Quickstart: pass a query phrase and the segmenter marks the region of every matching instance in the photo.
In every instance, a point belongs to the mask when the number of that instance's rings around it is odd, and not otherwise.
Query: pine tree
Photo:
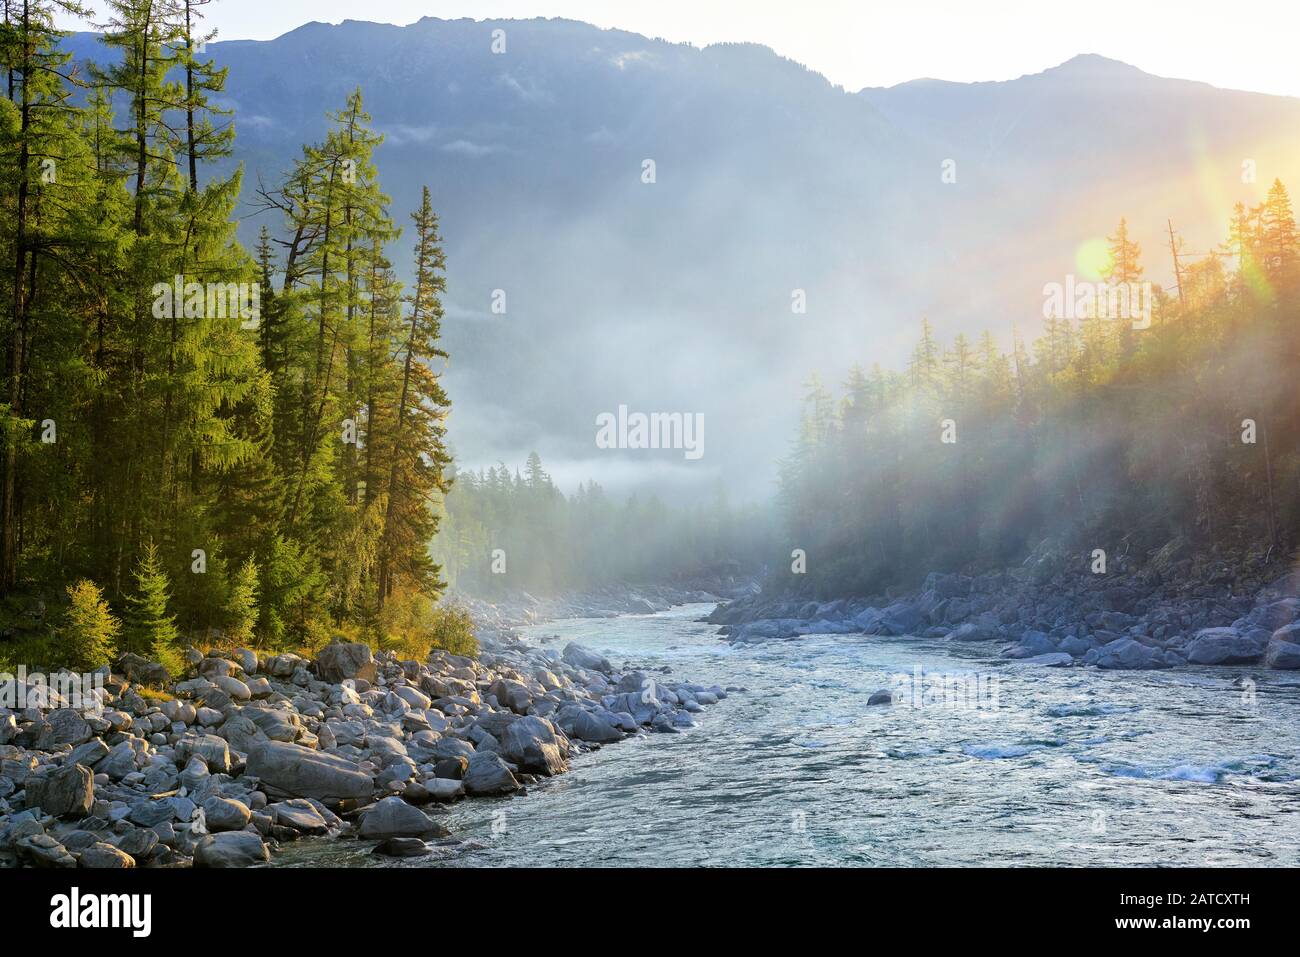
[[[229,642],[242,645],[253,642],[259,614],[258,594],[259,584],[259,572],[255,559],[249,558],[240,565],[230,584],[225,612],[227,625],[226,637]]]
[[[135,570],[136,592],[128,598],[124,635],[126,650],[163,663],[173,670],[178,649],[179,635],[173,615],[168,614],[167,608],[170,595],[170,584],[153,543],[149,542],[143,552]]]
[[[65,72],[70,56],[57,48],[63,33],[54,28],[55,15],[86,16],[87,10],[73,0],[30,0],[12,9],[7,4],[3,48],[9,98],[17,107],[17,128],[14,142],[3,144],[17,156],[12,171],[6,170],[6,193],[11,187],[14,195],[12,268],[8,274],[10,292],[2,326],[5,342],[5,391],[0,397],[0,451],[3,461],[0,477],[0,591],[13,587],[17,579],[19,543],[18,539],[19,461],[29,423],[24,414],[29,358],[26,350],[33,335],[31,317],[37,302],[36,276],[38,269],[37,248],[49,239],[37,207],[42,184],[48,182],[52,170],[57,181],[57,157],[64,155],[58,147],[65,124],[70,74]]]
[[[1300,258],[1300,240],[1287,190],[1280,180],[1275,180],[1267,195],[1260,219],[1259,247],[1265,272],[1271,278],[1279,278],[1289,275]]]
[[[427,553],[426,543],[437,532],[437,517],[431,507],[431,495],[448,493],[450,486],[446,472],[451,460],[444,443],[445,419],[451,405],[431,362],[449,358],[439,344],[446,263],[428,187],[423,188],[421,208],[412,215],[416,232],[415,263],[415,287],[408,300],[409,310],[405,340],[402,345],[403,371],[393,427],[394,438],[379,563],[378,596],[380,606],[402,580],[413,588],[435,596],[442,587],[437,570]]]
[[[1121,218],[1115,234],[1107,237],[1109,253],[1109,263],[1105,278],[1112,284],[1120,285],[1139,282],[1143,274],[1141,263],[1141,247],[1137,242],[1130,239],[1126,219]]]

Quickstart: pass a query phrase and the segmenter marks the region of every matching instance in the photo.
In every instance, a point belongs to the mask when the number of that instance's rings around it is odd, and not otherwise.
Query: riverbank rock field
[[[263,657],[247,648],[229,654],[188,652],[188,672],[174,681],[158,665],[130,655],[105,671],[101,708],[73,710],[47,690],[46,707],[0,708],[0,865],[53,868],[242,867],[272,862],[278,846],[306,837],[375,841],[374,852],[399,857],[423,856],[435,841],[451,853],[475,846],[458,840],[439,819],[449,801],[524,795],[531,784],[566,771],[576,755],[642,732],[674,733],[693,724],[693,714],[727,696],[723,691],[615,667],[597,652],[572,643],[561,649],[531,649],[510,633],[496,633],[477,660],[434,650],[425,661],[401,660],[362,644],[329,644],[312,660],[289,653]]]

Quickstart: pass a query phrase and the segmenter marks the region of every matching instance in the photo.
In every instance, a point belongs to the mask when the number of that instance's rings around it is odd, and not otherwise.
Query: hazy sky
[[[609,0],[369,0],[218,0],[209,7],[210,20],[226,39],[270,39],[308,21],[372,20],[406,24],[425,16],[484,19],[559,16],[699,45],[726,40],[756,41],[813,68],[850,89],[889,85],[923,76],[962,81],[1010,78],[1039,71],[1083,52],[1100,53],[1159,75],[1202,80],[1223,87],[1300,96],[1300,69],[1296,68],[1295,38],[1300,34],[1299,0],[1265,0],[1237,4],[1216,0],[986,0],[909,0],[903,4],[886,0]]]

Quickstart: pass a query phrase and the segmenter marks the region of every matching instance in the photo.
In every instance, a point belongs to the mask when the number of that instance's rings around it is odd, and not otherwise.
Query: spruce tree
[[[170,590],[169,579],[160,562],[153,542],[149,542],[142,553],[134,573],[136,592],[128,597],[124,636],[127,650],[163,663],[173,671],[178,650],[179,636],[174,617],[168,613]]]

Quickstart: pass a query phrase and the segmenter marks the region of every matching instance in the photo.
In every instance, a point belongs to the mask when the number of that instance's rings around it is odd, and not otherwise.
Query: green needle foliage
[[[66,633],[71,656],[84,663],[127,649],[162,658],[184,644],[314,645],[339,633],[379,642],[383,604],[396,597],[431,608],[442,587],[428,547],[436,528],[434,500],[450,488],[443,436],[448,403],[440,382],[439,325],[444,264],[429,192],[416,216],[418,266],[414,291],[405,295],[388,256],[399,235],[373,159],[381,144],[358,90],[346,98],[321,143],[309,144],[283,181],[257,190],[263,228],[254,256],[235,237],[243,169],[230,167],[235,118],[216,105],[227,78],[202,51],[214,34],[201,25],[207,0],[106,0],[102,28],[108,66],[77,69],[61,51],[54,17],[86,12],[64,0],[5,3],[0,50],[0,337],[5,350],[0,397],[0,591],[37,608],[76,602]],[[110,606],[127,612],[124,644],[110,625]]]

